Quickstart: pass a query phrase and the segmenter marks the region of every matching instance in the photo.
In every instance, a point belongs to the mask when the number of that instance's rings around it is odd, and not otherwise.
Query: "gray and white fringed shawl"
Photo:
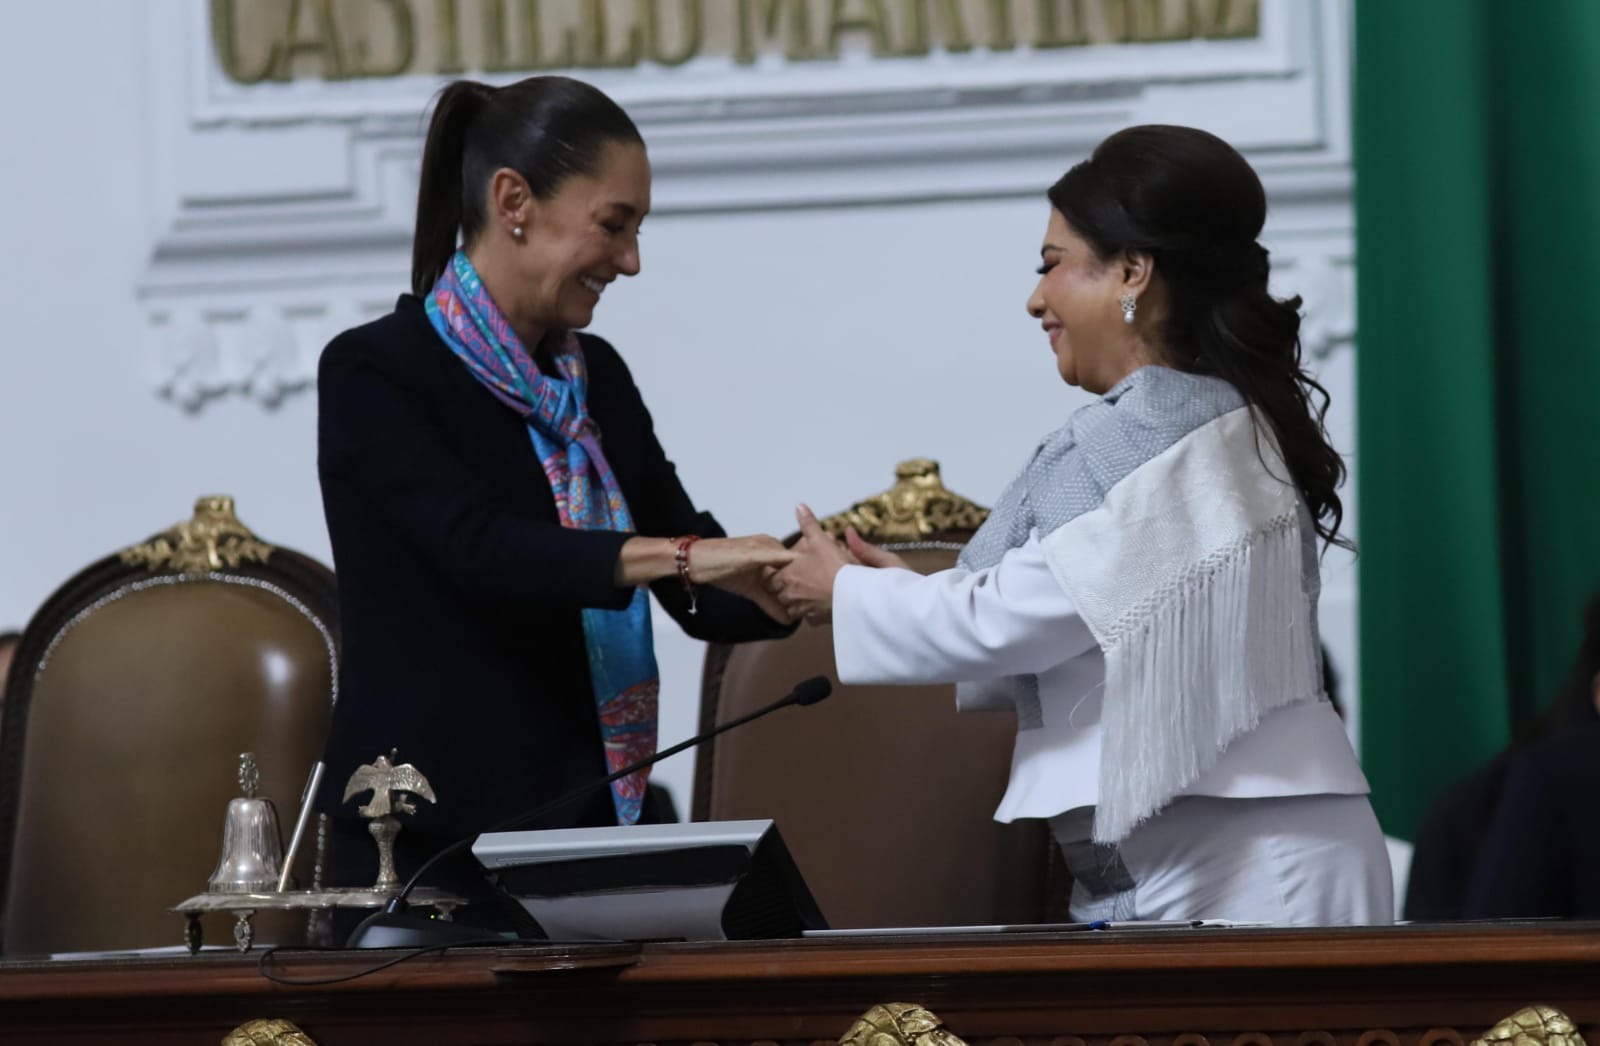
[[[1096,639],[1106,659],[1100,768],[1093,840],[1116,843],[1214,766],[1223,749],[1273,709],[1321,695],[1321,668],[1314,613],[1319,586],[1313,524],[1264,421],[1258,428],[1238,391],[1220,379],[1153,366],[1138,370],[1043,441],[960,557],[961,567],[984,570],[1037,532],[1046,561]],[[1036,677],[1013,676],[956,690],[962,709],[1015,703],[1020,731],[1042,726]]]

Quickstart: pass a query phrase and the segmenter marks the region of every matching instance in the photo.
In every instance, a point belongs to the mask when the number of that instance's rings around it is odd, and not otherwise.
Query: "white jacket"
[[[1008,787],[995,816],[1005,823],[1019,817],[1050,817],[1073,809],[1096,806],[1101,748],[1100,712],[1105,670],[1099,646],[1047,564],[1036,535],[1025,544],[1007,551],[997,566],[977,571],[953,569],[926,576],[903,570],[846,566],[834,583],[833,629],[837,672],[842,683],[967,683],[1022,673],[1037,674],[1043,727],[1019,732]],[[1280,707],[1266,714],[1255,729],[1238,737],[1183,794],[1243,798],[1330,794],[1366,794],[1370,790],[1338,717],[1326,700],[1311,700]]]

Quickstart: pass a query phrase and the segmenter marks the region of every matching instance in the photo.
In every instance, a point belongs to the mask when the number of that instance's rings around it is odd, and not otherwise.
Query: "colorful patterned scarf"
[[[424,307],[433,326],[474,376],[499,399],[522,416],[552,489],[561,525],[575,529],[633,531],[633,523],[626,501],[600,447],[600,433],[586,410],[587,377],[584,357],[574,334],[566,332],[553,360],[561,378],[544,375],[488,294],[466,254],[458,250],[429,294]],[[656,752],[659,679],[654,656],[648,596],[641,585],[627,608],[619,611],[586,608],[582,611],[588,658],[606,760],[611,773]],[[639,771],[611,784],[619,824],[637,823],[649,771]]]

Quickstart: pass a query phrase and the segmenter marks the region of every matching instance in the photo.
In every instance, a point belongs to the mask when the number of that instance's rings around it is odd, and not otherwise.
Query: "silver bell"
[[[281,837],[274,807],[269,798],[254,798],[259,776],[252,753],[243,753],[240,757],[239,781],[245,797],[231,800],[226,811],[221,856],[208,884],[209,892],[231,894],[272,892],[277,890],[283,857]]]

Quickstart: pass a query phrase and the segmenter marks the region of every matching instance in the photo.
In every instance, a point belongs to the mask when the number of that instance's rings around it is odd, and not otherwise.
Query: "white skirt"
[[[1080,808],[1051,818],[1050,825],[1075,880],[1070,909],[1074,920],[1225,920],[1289,926],[1378,925],[1393,922],[1393,885],[1384,838],[1366,795],[1315,795],[1252,799],[1197,796],[1179,798],[1112,848],[1089,842],[1093,808]]]

